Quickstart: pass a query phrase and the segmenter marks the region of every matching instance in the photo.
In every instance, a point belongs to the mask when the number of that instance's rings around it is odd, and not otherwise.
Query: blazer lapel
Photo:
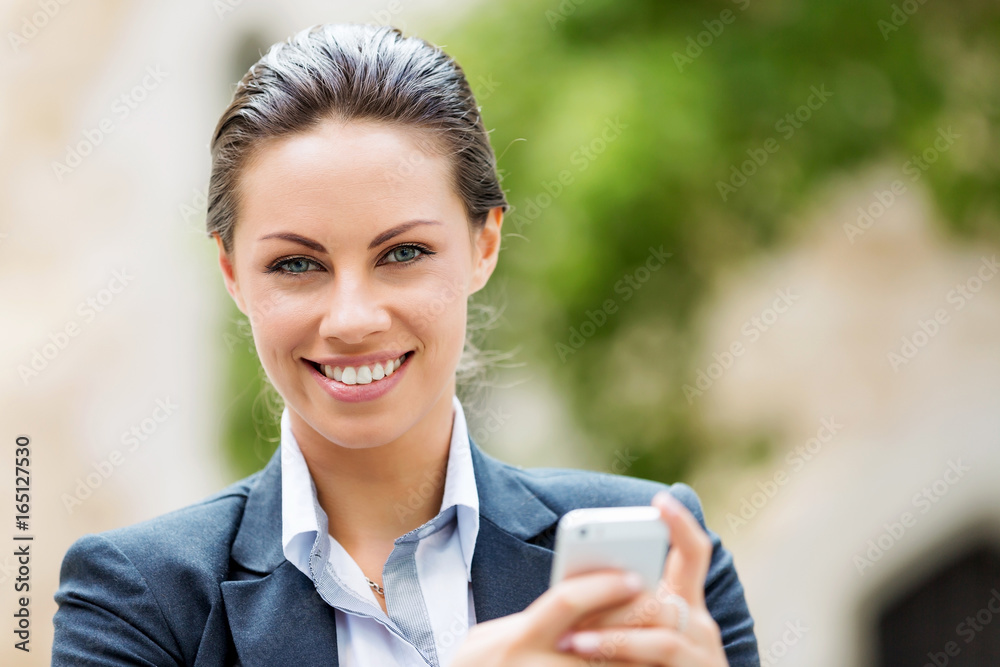
[[[543,532],[552,529],[559,517],[510,473],[509,466],[482,452],[469,438],[480,505],[480,525],[472,561],[472,589],[477,622],[494,619],[521,611],[548,588],[553,554],[552,550],[527,542]]]
[[[244,667],[285,664],[294,665],[329,664],[338,665],[335,611],[321,599],[311,581],[290,562],[286,561],[276,571],[261,579],[223,582],[222,590],[233,640],[241,663]]]
[[[221,591],[235,648],[243,665],[304,664],[338,664],[335,611],[321,599],[310,579],[285,559],[281,545],[281,479],[279,447],[251,489],[231,554],[236,565],[230,579],[221,583]],[[480,524],[472,564],[472,587],[477,623],[522,611],[548,588],[553,550],[532,544],[528,540],[551,544],[551,534],[538,538],[541,533],[552,530],[560,517],[511,474],[510,466],[486,454],[469,438],[480,505]]]
[[[285,559],[281,544],[281,481],[279,448],[263,471],[248,496],[243,518],[231,551],[232,560],[238,565],[230,575],[234,579],[222,582],[221,589],[233,642],[243,666],[286,664],[327,664],[338,665],[335,611],[319,596],[311,580]]]

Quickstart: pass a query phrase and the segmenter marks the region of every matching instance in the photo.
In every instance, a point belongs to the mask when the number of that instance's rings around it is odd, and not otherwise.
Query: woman
[[[265,469],[200,503],[142,524],[80,539],[66,554],[58,593],[53,664],[162,665],[578,665],[582,664],[709,666],[759,664],[752,622],[730,554],[704,525],[698,500],[689,487],[576,470],[523,470],[487,456],[471,441],[454,385],[466,334],[467,298],[485,285],[497,263],[506,203],[483,122],[460,66],[434,46],[386,27],[327,25],[306,30],[273,48],[245,75],[214,133],[207,227],[217,243],[225,287],[250,322],[261,364],[285,402],[279,449]],[[572,577],[548,589],[555,524],[570,508],[650,504],[657,504],[673,538],[662,581],[656,592],[639,590],[627,573],[609,570]]]

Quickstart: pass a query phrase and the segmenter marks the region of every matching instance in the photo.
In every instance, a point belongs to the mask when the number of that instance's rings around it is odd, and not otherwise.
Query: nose
[[[323,317],[320,326],[320,335],[325,338],[335,338],[349,345],[363,343],[366,337],[372,334],[387,331],[392,320],[376,288],[367,278],[340,271],[330,283],[329,290],[326,294]]]

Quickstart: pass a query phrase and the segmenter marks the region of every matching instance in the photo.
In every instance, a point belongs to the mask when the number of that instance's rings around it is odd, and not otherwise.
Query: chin
[[[395,427],[390,429],[379,423],[392,416],[372,417],[350,417],[332,418],[328,416],[321,416],[316,423],[318,434],[331,443],[347,449],[366,449],[381,446],[395,441],[405,434],[408,429],[399,429],[400,420],[393,419]]]

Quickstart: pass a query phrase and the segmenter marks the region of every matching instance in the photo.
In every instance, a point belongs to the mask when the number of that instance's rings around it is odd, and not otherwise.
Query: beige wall
[[[900,175],[890,165],[830,185],[829,192],[818,199],[803,236],[790,248],[721,277],[716,302],[706,309],[705,363],[735,340],[746,342],[746,350],[703,396],[703,420],[718,435],[761,432],[774,437],[775,455],[753,469],[727,470],[723,464],[694,483],[710,500],[708,519],[735,553],[763,650],[779,643],[774,664],[823,666],[864,665],[879,605],[891,595],[913,585],[981,533],[1000,544],[1000,350],[1000,269],[998,248],[957,243],[944,238],[924,189],[906,179],[908,187],[866,231],[844,228]],[[778,289],[789,289],[796,300],[755,341],[741,333],[745,322],[773,309]],[[788,623],[800,623],[801,637],[786,632]],[[889,548],[869,554],[869,539]],[[917,343],[902,355],[903,336]],[[966,284],[968,299],[957,289]]]
[[[0,12],[3,40],[0,50],[0,280],[0,417],[2,496],[12,497],[14,438],[23,433],[31,437],[31,626],[30,655],[15,650],[6,639],[0,646],[0,665],[48,665],[59,563],[70,543],[82,534],[117,527],[169,511],[208,495],[230,481],[218,444],[224,406],[219,404],[228,361],[219,313],[228,300],[216,267],[212,242],[201,233],[210,135],[238,77],[231,56],[247,31],[275,41],[311,24],[340,20],[393,22],[414,31],[433,18],[443,3],[425,0],[341,2],[304,1],[285,3],[230,0],[150,3],[111,1],[47,2],[49,17],[36,0],[3,3]],[[0,561],[0,618],[13,618],[12,503],[6,502]],[[67,147],[82,144],[85,155],[66,170],[52,166],[67,161]],[[36,351],[52,357],[38,362],[38,375],[21,376]],[[134,426],[143,439],[122,438]],[[11,43],[9,33],[24,36]]]

